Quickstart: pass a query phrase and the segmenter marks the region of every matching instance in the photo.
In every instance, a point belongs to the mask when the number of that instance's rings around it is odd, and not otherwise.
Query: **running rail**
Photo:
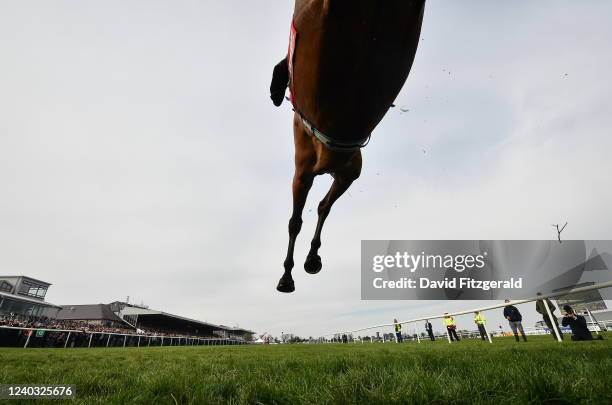
[[[407,324],[427,320],[443,318],[448,315],[453,316],[462,315],[479,311],[484,311],[504,307],[510,305],[516,305],[534,301],[541,299],[550,298],[569,294],[594,290],[612,287],[612,281],[592,285],[554,293],[544,294],[531,298],[511,301],[508,303],[503,302],[503,303],[461,311],[454,312],[446,314],[417,318],[404,321],[398,321],[399,324]],[[376,325],[348,331],[337,332],[323,335],[323,337],[339,335],[340,334],[350,334],[367,330],[394,326],[394,323],[388,323],[386,324]]]

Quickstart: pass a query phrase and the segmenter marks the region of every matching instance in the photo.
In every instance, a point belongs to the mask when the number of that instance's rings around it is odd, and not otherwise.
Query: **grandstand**
[[[61,307],[47,302],[44,299],[48,290],[51,285],[50,283],[25,276],[21,275],[17,276],[0,276],[0,316],[6,316],[12,314],[18,316],[35,317],[42,316],[43,312],[53,316],[57,314]]]
[[[214,324],[184,317],[120,301],[115,301],[108,304],[85,304],[55,305],[44,301],[48,288],[52,284],[24,276],[0,276],[0,346],[20,346],[63,347],[122,346],[159,345],[232,344],[249,342],[254,332],[247,329]]]

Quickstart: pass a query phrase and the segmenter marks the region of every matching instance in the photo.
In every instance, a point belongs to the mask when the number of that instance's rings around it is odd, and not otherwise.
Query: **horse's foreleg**
[[[284,273],[279,282],[277,287],[277,291],[289,293],[295,290],[294,282],[291,275],[291,271],[294,266],[293,256],[295,241],[301,229],[302,223],[302,213],[307,197],[309,191],[313,183],[314,175],[310,174],[300,173],[296,172],[294,176],[292,187],[293,197],[293,210],[292,215],[289,221],[288,229],[289,233],[289,241],[286,259],[284,262]]]
[[[344,173],[336,173],[335,177],[330,189],[324,198],[320,203],[318,207],[318,218],[316,230],[313,239],[311,243],[311,247],[305,262],[304,267],[307,273],[312,274],[318,273],[322,267],[322,263],[318,251],[321,245],[321,234],[324,223],[330,212],[331,208],[334,203],[350,186],[359,176],[361,168],[361,161],[360,156],[350,170]]]

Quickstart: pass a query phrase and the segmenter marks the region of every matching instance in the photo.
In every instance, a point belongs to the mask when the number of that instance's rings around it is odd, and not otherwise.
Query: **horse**
[[[318,221],[310,249],[304,264],[305,272],[316,275],[323,267],[318,251],[321,246],[321,231],[333,204],[360,175],[362,166],[361,148],[369,141],[371,133],[391,107],[407,78],[413,63],[419,40],[426,0],[296,0],[293,17],[288,54],[274,69],[271,87],[271,97],[275,105],[281,105],[288,86],[294,111],[293,126],[295,153],[295,170],[292,183],[293,209],[288,225],[289,241],[283,274],[277,285],[278,292],[291,293],[296,289],[291,273],[294,266],[293,256],[295,243],[302,226],[302,212],[310,189],[316,176],[329,173],[334,179],[328,192],[318,206]]]

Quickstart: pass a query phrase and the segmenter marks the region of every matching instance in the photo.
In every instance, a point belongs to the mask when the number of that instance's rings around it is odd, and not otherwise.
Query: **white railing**
[[[164,341],[169,342],[169,346],[175,345],[177,341],[179,346],[196,345],[232,345],[245,344],[246,342],[228,338],[204,338],[185,336],[152,335],[144,334],[123,333],[107,332],[100,332],[65,329],[55,329],[31,327],[0,326],[0,330],[19,330],[30,331],[23,347],[28,347],[32,334],[37,331],[61,333],[68,333],[64,346],[68,348],[68,343],[72,334],[88,334],[89,338],[87,347],[91,347],[92,340],[95,335],[108,335],[106,346],[107,348],[112,336],[124,336],[124,341],[122,347],[126,347],[127,337],[137,337],[137,347],[140,347],[141,338],[147,341],[147,346],[150,346],[151,339],[161,339],[161,346],[164,346]]]
[[[510,305],[516,305],[536,301],[541,299],[550,298],[567,295],[572,293],[576,293],[612,287],[612,281],[600,283],[559,292],[539,295],[531,298],[511,301],[507,303],[505,302],[498,304],[466,310],[446,313],[448,314],[437,314],[425,317],[421,317],[404,321],[398,321],[401,325],[406,325],[427,320],[440,319],[446,316],[455,316],[473,313],[477,311],[482,312],[489,310],[500,308]],[[385,324],[375,325],[352,330],[336,332],[324,335],[323,337],[343,335],[352,335],[358,332],[376,329],[380,329],[394,326],[394,323],[387,323]],[[544,301],[546,309],[550,318],[552,318],[552,314],[545,299]],[[562,341],[558,331],[554,330],[557,340]],[[487,331],[488,336],[491,343],[490,335]],[[447,335],[450,344],[450,336]],[[421,337],[417,335],[419,342]]]

